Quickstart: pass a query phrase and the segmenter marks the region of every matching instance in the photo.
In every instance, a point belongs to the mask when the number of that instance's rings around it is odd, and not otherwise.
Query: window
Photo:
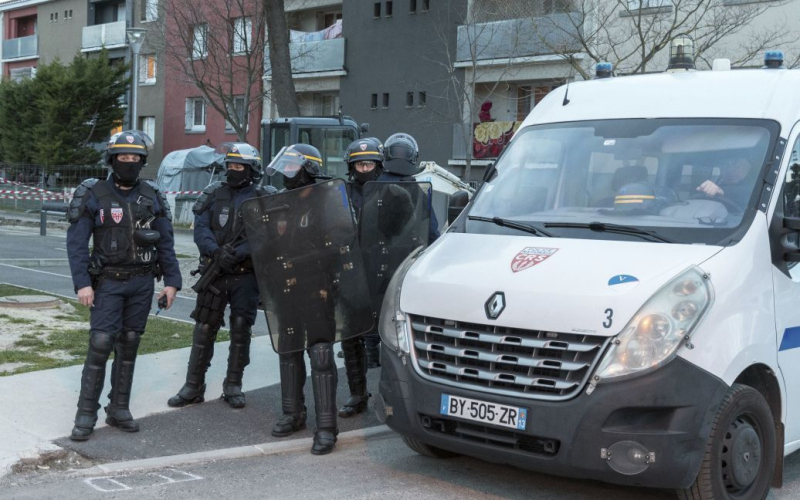
[[[389,106],[389,94],[387,93],[383,93],[383,108],[388,108]]]
[[[147,55],[141,55],[139,62],[139,83],[142,85],[152,85],[156,83],[156,54],[149,54]]]
[[[229,109],[229,113],[237,117],[239,123],[245,123],[246,119],[245,98],[242,96],[235,96],[234,98],[233,109]],[[235,130],[233,125],[226,119],[225,132],[234,132]]]
[[[141,14],[141,21],[146,22],[153,21],[157,20],[158,16],[158,0],[141,0],[142,11]]]
[[[386,17],[391,17],[393,12],[393,2],[391,1],[386,1],[385,16]]]
[[[252,41],[252,19],[249,17],[241,17],[234,19],[233,34],[233,54],[242,54],[248,52]]]
[[[140,117],[139,129],[145,133],[155,142],[155,117],[149,116]]]
[[[207,42],[206,42],[208,30],[208,24],[206,23],[196,25],[192,28],[193,34],[192,59],[202,59],[207,57]]]
[[[381,2],[380,4],[379,2],[374,4],[374,12],[373,14],[375,18],[379,18],[381,15]]]
[[[371,96],[371,109],[377,109],[378,105],[378,95],[377,93],[373,93]]]
[[[10,69],[10,77],[13,81],[18,82],[28,79],[34,78],[36,75],[36,67],[28,67],[24,68],[14,68]]]
[[[421,107],[425,107],[426,105],[426,92],[422,91],[420,91],[418,97],[418,106]]]
[[[319,28],[320,29],[327,28],[337,23],[335,22],[342,19],[342,12],[336,12],[334,13],[328,13],[324,14],[323,23],[324,25]]]
[[[414,93],[412,92],[407,92],[406,97],[406,107],[413,107],[414,101]]]
[[[417,7],[417,0],[409,0],[409,12],[412,13],[416,13]]]
[[[203,98],[189,98],[186,102],[186,122],[185,127],[187,131],[198,132],[204,132],[206,128],[206,104]]]
[[[429,11],[429,4],[430,4],[429,0],[422,0],[422,11],[425,12]]]
[[[70,19],[73,18],[73,10],[70,9],[68,12],[69,12],[69,17]]]

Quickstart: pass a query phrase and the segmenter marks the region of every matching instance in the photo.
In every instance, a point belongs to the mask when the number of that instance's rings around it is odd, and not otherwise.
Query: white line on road
[[[71,279],[71,275],[65,275],[57,273],[28,268],[13,265],[9,264],[0,263],[0,266],[4,266],[21,270],[35,272],[55,276],[67,278]]]
[[[132,488],[110,477],[102,477],[98,478],[93,478],[85,479],[84,482],[93,488],[97,491],[102,492],[112,492],[123,491],[132,489]],[[105,481],[117,486],[111,489],[104,488],[95,484],[95,483],[100,481]]]

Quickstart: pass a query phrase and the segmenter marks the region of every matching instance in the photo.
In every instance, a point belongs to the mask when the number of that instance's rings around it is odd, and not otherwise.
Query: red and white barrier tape
[[[12,181],[6,178],[0,177],[0,184],[7,184],[24,187],[29,190],[33,191],[47,194],[52,193],[51,191],[41,188],[33,186],[29,186],[25,184],[20,182]]]
[[[64,201],[63,197],[54,197],[32,196],[8,195],[0,195],[0,199],[9,199],[26,200],[49,201]]]
[[[11,195],[29,195],[33,196],[35,193],[28,190],[27,191],[9,190],[0,190],[0,194]],[[63,199],[64,195],[60,193],[50,192],[49,195],[55,197]],[[41,193],[37,196],[40,196],[46,193]]]
[[[204,192],[202,191],[162,191],[162,194],[169,195],[176,194],[201,194]]]

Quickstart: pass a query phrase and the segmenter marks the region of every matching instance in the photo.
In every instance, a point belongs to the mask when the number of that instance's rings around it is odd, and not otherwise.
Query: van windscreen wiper
[[[555,235],[540,228],[530,225],[497,217],[468,216],[468,220],[472,220],[485,222],[489,222],[502,227],[507,227],[525,232],[539,236],[551,237],[555,237]]]
[[[579,223],[559,223],[545,223],[544,226],[548,228],[582,228],[589,229],[593,231],[615,233],[639,236],[650,241],[659,241],[667,243],[674,243],[674,241],[659,235],[652,231],[642,229],[637,227],[599,222]]]

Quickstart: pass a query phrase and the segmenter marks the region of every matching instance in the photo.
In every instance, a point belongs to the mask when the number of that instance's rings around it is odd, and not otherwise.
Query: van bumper
[[[395,431],[435,447],[497,463],[568,477],[592,479],[618,484],[663,488],[688,488],[697,476],[713,421],[720,403],[729,388],[724,382],[679,357],[651,373],[629,380],[601,384],[588,396],[585,391],[570,401],[552,402],[502,396],[435,383],[422,378],[413,368],[407,356],[404,362],[397,354],[383,346],[379,396],[376,406],[377,417]],[[527,430],[519,431],[439,415],[442,393],[528,409]],[[633,474],[616,472],[610,464],[607,451],[615,442],[632,441],[654,455],[644,470]]]

